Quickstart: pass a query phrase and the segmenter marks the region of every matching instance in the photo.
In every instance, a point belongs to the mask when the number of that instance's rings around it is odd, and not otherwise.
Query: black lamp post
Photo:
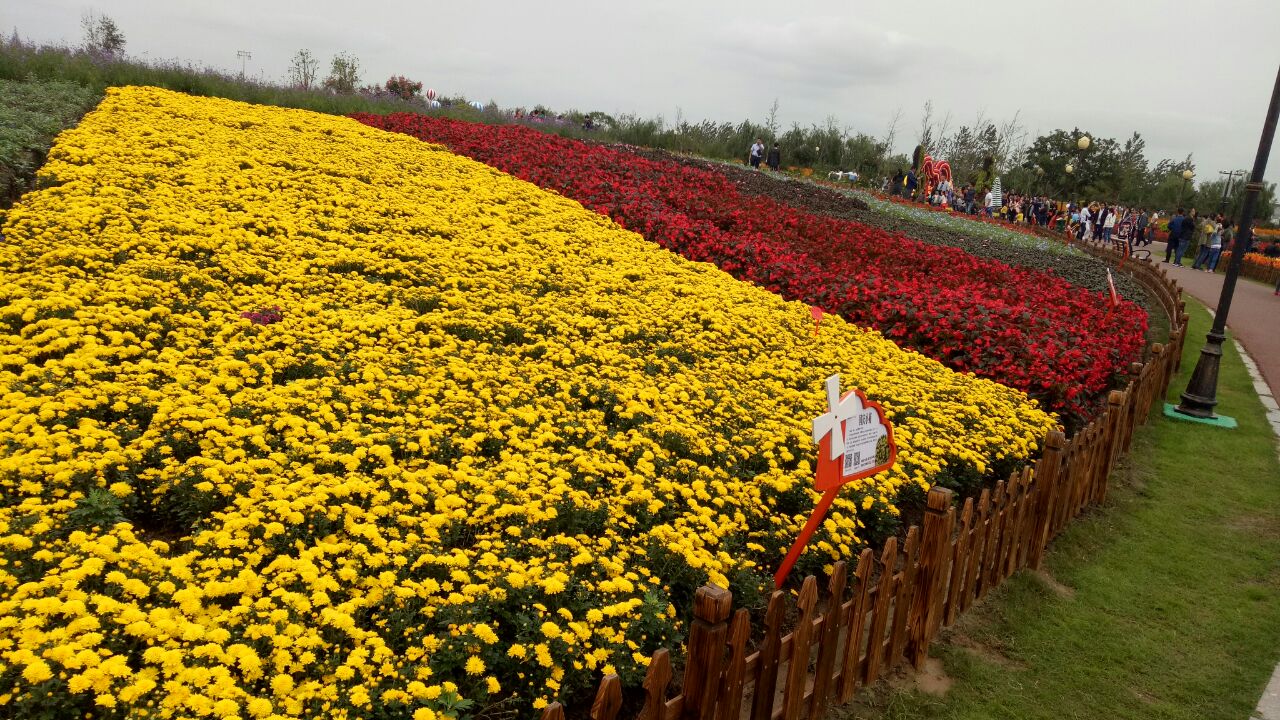
[[[1213,324],[1196,366],[1176,412],[1195,418],[1215,419],[1216,389],[1227,318],[1237,280],[1252,230],[1253,216],[1262,187],[1266,166],[1280,113],[1280,69],[1276,79],[1250,180],[1246,185],[1239,224]]]

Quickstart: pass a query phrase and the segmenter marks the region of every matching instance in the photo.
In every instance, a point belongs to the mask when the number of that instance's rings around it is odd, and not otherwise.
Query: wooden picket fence
[[[923,527],[911,526],[902,541],[890,537],[878,555],[866,548],[851,567],[844,561],[835,563],[823,593],[815,576],[805,577],[789,616],[788,592],[772,592],[761,626],[754,627],[747,609],[734,610],[730,591],[714,586],[702,586],[696,593],[678,692],[671,696],[675,672],[671,653],[664,648],[653,653],[644,682],[630,697],[637,704],[644,697],[638,720],[819,720],[830,705],[847,703],[857,691],[905,663],[921,668],[935,635],[1017,570],[1040,567],[1047,544],[1084,510],[1105,500],[1109,475],[1118,457],[1129,449],[1135,429],[1164,398],[1181,356],[1187,321],[1180,291],[1163,270],[1147,262],[1128,261],[1124,268],[1153,293],[1170,316],[1172,329],[1168,344],[1153,344],[1145,362],[1134,364],[1124,388],[1110,392],[1106,411],[1070,439],[1057,430],[1048,434],[1039,460],[956,508],[951,491],[937,486],[929,492]],[[624,692],[617,674],[604,677],[587,715],[594,720],[617,720],[623,707]],[[541,713],[541,720],[565,720],[565,708],[553,702]],[[1112,261],[1119,259],[1107,248],[1085,247],[1087,251]]]

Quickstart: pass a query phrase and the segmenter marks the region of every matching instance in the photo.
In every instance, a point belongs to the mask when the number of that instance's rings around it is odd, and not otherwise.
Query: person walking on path
[[[901,168],[898,168],[892,178],[890,188],[890,193],[893,197],[899,195],[903,186],[904,174]]]
[[[1220,254],[1222,246],[1222,237],[1223,227],[1219,219],[1206,224],[1209,237],[1200,247],[1192,267],[1193,270],[1203,270],[1210,273],[1209,266],[1216,264],[1216,259]]]
[[[971,215],[973,214],[976,192],[975,188],[971,185],[966,185],[963,196],[965,207],[965,213]]]
[[[764,156],[765,151],[765,147],[761,139],[757,138],[755,142],[750,148],[749,160],[751,167],[758,169]]]
[[[908,200],[913,200],[918,184],[918,180],[913,167],[907,171],[907,174],[905,180],[905,192]]]
[[[1122,219],[1116,225],[1115,232],[1116,243],[1117,249],[1121,251],[1124,257],[1130,256],[1134,246],[1136,231],[1136,214],[1130,211],[1126,213]]]
[[[1168,238],[1164,263],[1169,264],[1175,253],[1179,259],[1179,265],[1182,252],[1178,249],[1182,238],[1182,230],[1185,220],[1183,208],[1179,207],[1172,218],[1168,221]]]
[[[769,168],[775,171],[778,171],[780,166],[780,151],[779,144],[775,141],[768,153],[766,163]]]
[[[984,213],[987,218],[993,218],[994,206],[994,195],[990,187],[985,188],[984,201]]]
[[[1182,227],[1182,238],[1175,259],[1178,266],[1183,266],[1182,260],[1184,256],[1194,258],[1198,252],[1202,236],[1203,228],[1199,220],[1197,208],[1191,208],[1184,220]]]
[[[1216,272],[1216,268],[1220,259],[1223,247],[1230,247],[1229,243],[1234,240],[1234,232],[1229,221],[1224,224],[1221,217],[1217,225],[1218,236],[1216,249],[1211,247],[1212,251],[1208,267],[1208,272],[1212,273]]]
[[[1140,210],[1137,220],[1136,227],[1136,237],[1135,246],[1149,245],[1152,242],[1148,236],[1148,226],[1150,219],[1145,210]]]
[[[1112,237],[1117,220],[1115,209],[1103,206],[1100,214],[1102,229],[1102,240],[1105,245],[1111,243]]]

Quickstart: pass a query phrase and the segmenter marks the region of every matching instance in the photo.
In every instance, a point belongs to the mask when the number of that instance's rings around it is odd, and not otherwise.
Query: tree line
[[[1000,121],[979,111],[970,123],[956,123],[951,112],[939,115],[931,101],[925,102],[912,156],[895,151],[903,113],[899,107],[879,137],[842,125],[834,115],[805,127],[796,122],[784,130],[778,121],[779,103],[776,98],[762,121],[720,122],[709,120],[690,122],[679,109],[673,122],[657,117],[572,110],[556,113],[538,104],[531,114],[562,120],[543,128],[563,135],[584,136],[726,160],[746,160],[747,150],[756,139],[781,145],[784,166],[859,172],[865,184],[876,185],[896,171],[916,166],[925,153],[949,162],[957,185],[990,186],[998,176],[1004,188],[1069,200],[1100,201],[1138,207],[1169,210],[1179,206],[1196,207],[1203,215],[1222,211],[1235,215],[1243,196],[1245,174],[1200,176],[1191,154],[1182,159],[1148,160],[1143,137],[1137,131],[1123,141],[1095,135],[1079,128],[1053,130],[1028,142],[1018,114]],[[381,84],[362,85],[360,61],[355,55],[340,51],[330,59],[327,75],[321,77],[319,59],[306,48],[293,55],[283,83],[289,90],[422,104],[423,83],[395,74]],[[106,15],[91,12],[82,16],[83,48],[88,53],[119,60],[124,58],[125,37],[114,21]],[[1276,194],[1275,184],[1265,184],[1259,202],[1258,220],[1272,220]],[[501,121],[505,114],[490,101],[484,121]],[[440,98],[446,108],[466,106],[466,97]],[[1079,148],[1080,137],[1090,137],[1088,148]],[[1185,170],[1198,174],[1189,181],[1183,178]]]

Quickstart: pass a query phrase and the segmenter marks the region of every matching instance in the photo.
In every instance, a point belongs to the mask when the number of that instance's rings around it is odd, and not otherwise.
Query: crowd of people
[[[1108,244],[1127,254],[1140,247],[1151,245],[1162,217],[1158,211],[1099,202],[1067,202],[1014,190],[1001,196],[988,187],[977,188],[970,183],[958,188],[946,178],[932,186],[924,186],[912,168],[885,178],[882,188],[887,194],[972,215],[979,215],[1013,224],[1035,225],[1068,233],[1077,240]],[[1219,214],[1211,218],[1200,218],[1195,209],[1179,208],[1167,221],[1168,237],[1164,262],[1184,266],[1184,257],[1192,260],[1192,269],[1207,272],[1215,272],[1224,247],[1230,247],[1234,236],[1234,225]]]
[[[883,179],[882,190],[888,194],[972,215],[979,215],[1016,224],[1025,224],[1065,229],[1068,215],[1074,208],[1069,203],[1059,202],[1047,197],[1028,194],[1016,191],[1000,194],[991,187],[968,184],[957,187],[951,180],[945,179],[935,185],[923,187],[913,168],[897,171],[894,176]]]

